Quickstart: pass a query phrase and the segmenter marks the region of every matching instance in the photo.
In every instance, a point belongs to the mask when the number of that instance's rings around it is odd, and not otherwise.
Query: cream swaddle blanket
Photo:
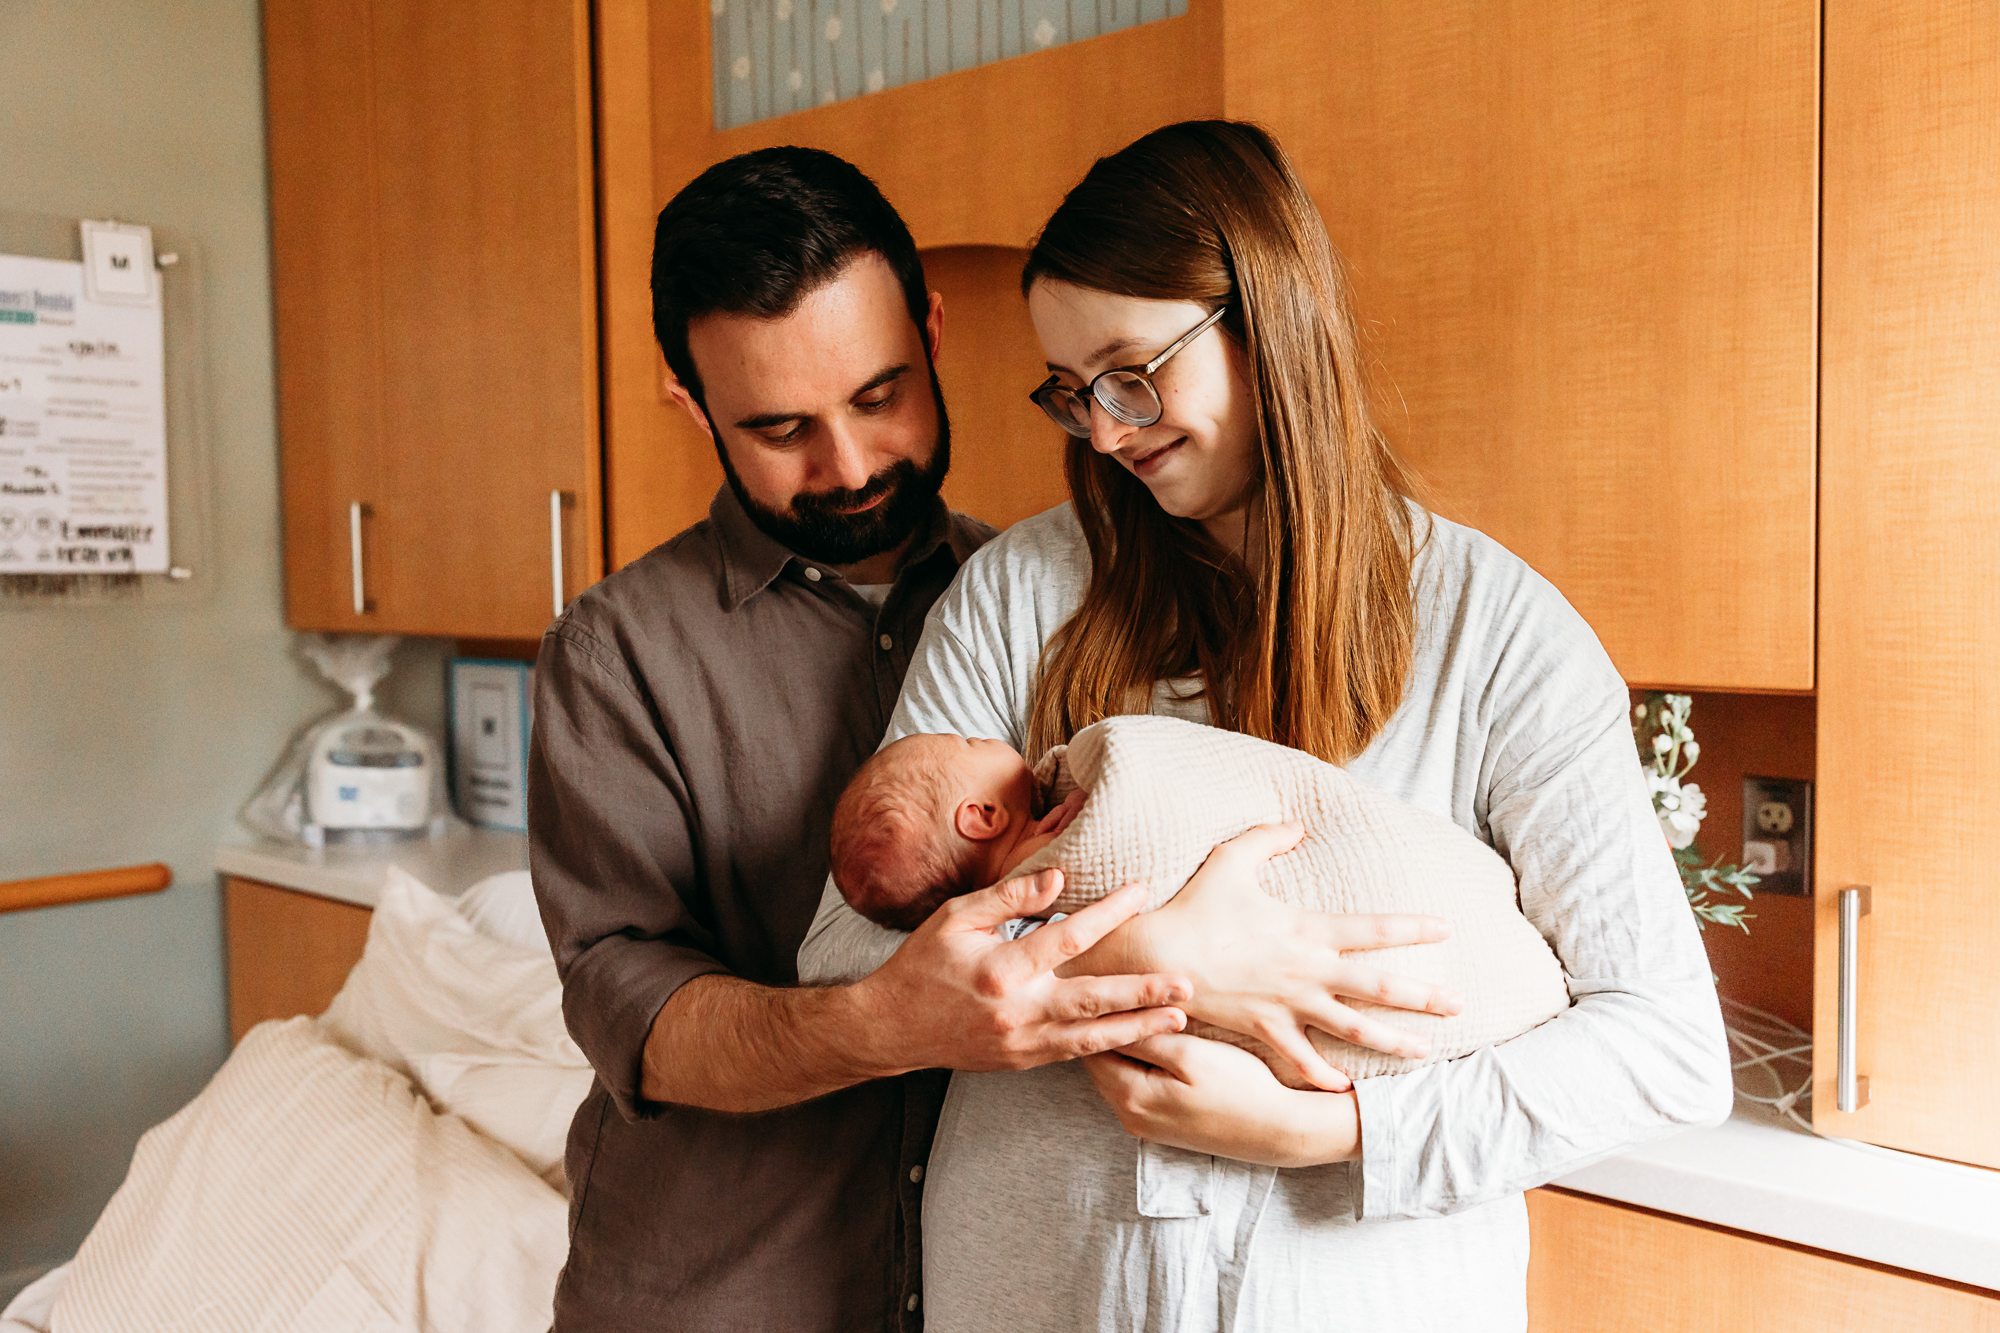
[[[1563,971],[1548,945],[1518,909],[1514,876],[1500,855],[1454,823],[1367,787],[1331,764],[1272,742],[1166,717],[1125,715],[1094,724],[1045,756],[1035,771],[1057,801],[1080,786],[1090,797],[1064,833],[1014,870],[1020,876],[1053,867],[1064,871],[1064,889],[1051,910],[1072,913],[1132,882],[1150,883],[1154,908],[1177,893],[1217,845],[1257,825],[1297,819],[1307,830],[1297,848],[1267,864],[1259,883],[1272,896],[1299,907],[1333,913],[1411,913],[1443,916],[1453,929],[1446,941],[1368,951],[1365,960],[1372,967],[1445,986],[1465,1000],[1461,1014],[1446,1018],[1349,1000],[1350,1006],[1431,1041],[1432,1054],[1421,1060],[1385,1055],[1311,1029],[1314,1045],[1328,1061],[1356,1079],[1400,1072],[1463,1055],[1521,1034],[1569,1007]],[[1189,1031],[1244,1046],[1265,1057],[1284,1081],[1302,1087],[1289,1063],[1250,1038],[1197,1025]]]

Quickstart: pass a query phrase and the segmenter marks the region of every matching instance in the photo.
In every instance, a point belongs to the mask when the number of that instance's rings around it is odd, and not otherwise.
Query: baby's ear
[[[1007,829],[1011,816],[1006,806],[966,799],[957,806],[954,821],[956,830],[961,837],[973,842],[982,842],[994,839]]]

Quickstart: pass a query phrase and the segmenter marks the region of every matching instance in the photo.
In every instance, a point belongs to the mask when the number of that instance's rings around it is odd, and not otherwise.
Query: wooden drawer
[[[327,1007],[362,954],[372,914],[371,909],[245,879],[224,876],[228,1000],[232,1041],[239,1041],[248,1030],[263,1021],[319,1013]]]
[[[1833,1333],[2000,1333],[2000,1296],[1941,1281],[1553,1189],[1529,1192],[1532,1246],[1528,1290],[1530,1333],[1599,1333],[1614,1329],[1664,1333]]]

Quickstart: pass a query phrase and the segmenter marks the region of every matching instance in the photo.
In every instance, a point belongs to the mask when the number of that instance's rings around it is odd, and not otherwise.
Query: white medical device
[[[355,830],[424,831],[430,822],[433,781],[429,746],[420,732],[387,719],[372,717],[331,725],[317,738],[307,765],[309,820],[329,832]]]

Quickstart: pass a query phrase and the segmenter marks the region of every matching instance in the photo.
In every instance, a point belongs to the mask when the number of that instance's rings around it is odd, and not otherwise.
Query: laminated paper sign
[[[149,237],[139,228],[104,229],[117,233],[92,253],[104,275],[87,284],[85,263],[0,255],[0,574],[155,573],[168,570],[168,552],[162,311]]]

